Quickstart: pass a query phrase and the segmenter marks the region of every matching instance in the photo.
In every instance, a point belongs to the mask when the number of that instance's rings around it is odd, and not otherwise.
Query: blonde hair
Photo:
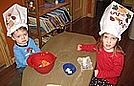
[[[116,52],[119,52],[123,54],[124,56],[125,54],[123,50],[119,44],[119,39],[117,39],[117,42],[115,46],[114,47],[113,55],[116,56]],[[103,46],[103,38],[104,34],[108,34],[107,33],[103,33],[97,43],[96,49],[97,51],[101,51],[101,49]]]

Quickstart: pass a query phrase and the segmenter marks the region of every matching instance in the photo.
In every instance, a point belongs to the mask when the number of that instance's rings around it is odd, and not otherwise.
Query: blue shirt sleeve
[[[31,42],[27,45],[31,46],[32,46],[32,47],[35,51],[35,53],[42,51],[40,49],[35,43],[33,39],[29,38],[29,42]]]

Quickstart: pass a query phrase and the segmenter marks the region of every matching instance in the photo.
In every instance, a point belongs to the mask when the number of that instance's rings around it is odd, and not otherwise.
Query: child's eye
[[[26,33],[23,35],[26,36],[28,34]]]
[[[104,38],[108,38],[108,36],[104,36]]]
[[[114,40],[118,38],[113,37],[112,39]]]
[[[112,40],[116,40],[118,38],[112,38]]]
[[[17,36],[17,38],[20,38],[20,36]]]

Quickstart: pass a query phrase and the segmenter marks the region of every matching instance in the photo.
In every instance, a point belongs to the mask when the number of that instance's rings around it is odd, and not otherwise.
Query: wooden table
[[[93,73],[93,70],[86,70],[82,72],[81,69],[80,65],[77,61],[77,58],[80,56],[90,56],[91,60],[93,63],[93,67],[95,67],[96,58],[96,54],[82,51],[84,52],[78,52],[77,49],[77,45],[83,43],[94,43],[96,42],[93,36],[79,34],[67,32],[63,32],[63,33],[57,35],[52,38],[42,47],[42,51],[48,51],[53,53],[57,58],[54,65],[53,69],[47,74],[41,74],[37,72],[37,71],[32,68],[28,66],[25,68],[22,80],[22,86],[47,86],[47,84],[57,84],[63,86],[89,86],[89,83]],[[77,68],[75,73],[72,75],[66,75],[63,70],[62,67],[64,63],[66,63],[69,62],[73,63],[76,67]]]

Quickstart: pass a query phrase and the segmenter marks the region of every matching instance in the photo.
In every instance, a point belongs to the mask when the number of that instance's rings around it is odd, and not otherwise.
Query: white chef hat
[[[28,31],[27,18],[27,8],[21,6],[17,4],[15,4],[12,6],[7,10],[3,13],[4,22],[7,29],[7,36],[10,36],[11,38],[11,34],[19,28],[23,26],[27,28]]]
[[[105,10],[101,19],[100,23],[100,27],[101,31],[100,30],[99,35],[101,35],[106,32],[112,34],[117,37],[118,37],[120,42],[121,38],[121,35],[128,27],[131,21],[133,16],[133,12],[132,12],[121,5],[117,3],[114,1],[105,9]]]

